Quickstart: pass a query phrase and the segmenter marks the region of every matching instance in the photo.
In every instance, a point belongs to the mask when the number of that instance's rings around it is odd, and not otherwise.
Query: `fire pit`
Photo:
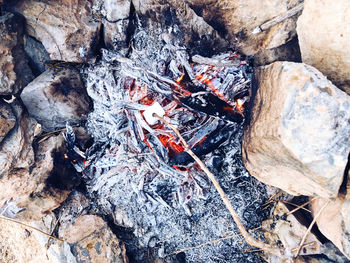
[[[86,80],[87,90],[94,103],[94,110],[88,117],[87,127],[94,140],[92,147],[87,151],[86,158],[80,160],[89,193],[101,212],[114,224],[130,230],[131,235],[124,236],[130,259],[143,263],[148,258],[164,258],[165,262],[173,262],[175,257],[180,258],[185,257],[187,262],[197,262],[201,258],[207,262],[236,262],[241,259],[256,262],[260,260],[257,254],[251,253],[245,254],[236,252],[249,249],[238,235],[236,228],[218,195],[200,168],[184,150],[184,146],[173,131],[152,114],[157,113],[178,129],[194,153],[202,158],[207,166],[218,175],[219,180],[246,226],[250,228],[257,227],[267,215],[259,210],[265,199],[264,186],[248,175],[241,158],[241,142],[244,118],[244,105],[250,99],[251,69],[247,59],[232,50],[208,58],[198,54],[190,56],[173,31],[177,27],[168,27],[162,30],[152,28],[138,27],[131,40],[127,58],[120,52],[102,50],[102,60],[83,70]],[[204,242],[214,242],[204,247]],[[224,240],[213,241],[220,238]]]

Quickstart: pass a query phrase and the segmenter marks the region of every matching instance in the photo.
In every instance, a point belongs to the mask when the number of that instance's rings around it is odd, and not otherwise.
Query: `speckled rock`
[[[72,124],[86,119],[90,109],[90,101],[82,82],[78,71],[73,69],[66,69],[56,73],[50,70],[47,70],[26,86],[21,95],[21,98],[30,114],[32,116],[41,124],[44,131],[48,131],[65,127],[66,122],[68,121]]]
[[[349,45],[350,41],[350,26],[346,26],[350,24],[350,2],[347,0],[329,1],[305,0],[303,14],[298,18],[297,29],[302,58],[303,62],[311,65],[315,67],[328,77],[334,83],[340,88],[350,94],[350,49]]]
[[[0,18],[0,91],[0,95],[8,95],[17,93],[28,83],[34,78],[28,65],[23,48],[23,35],[24,21],[20,16],[10,13],[5,12]]]
[[[100,27],[101,23],[94,19],[91,10],[93,1],[89,0],[83,1],[75,0],[53,1],[47,1],[32,0],[28,1],[20,1],[16,6],[16,10],[26,18],[27,26],[27,30],[30,35],[42,42],[50,56],[50,60],[63,60],[69,62],[85,62],[91,60],[95,55],[95,49],[98,43]]]
[[[322,196],[328,198],[337,196],[339,188],[343,180],[344,169],[348,160],[350,125],[350,97],[327,80],[319,71],[312,67],[301,63],[283,62],[276,62],[270,65],[258,68],[255,73],[257,92],[253,102],[252,115],[243,140],[243,156],[246,167],[251,175],[266,183],[280,188],[294,195]]]
[[[75,219],[74,223],[70,225],[63,225],[59,228],[64,228],[64,230],[60,232],[60,236],[66,241],[71,244],[73,253],[75,256],[78,262],[110,262],[127,263],[128,261],[124,244],[114,235],[102,218],[94,215],[84,215]]]

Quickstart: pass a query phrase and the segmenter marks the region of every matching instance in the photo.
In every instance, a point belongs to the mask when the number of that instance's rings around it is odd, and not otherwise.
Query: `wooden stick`
[[[26,227],[32,229],[41,233],[49,237],[61,242],[63,242],[65,241],[61,239],[53,236],[41,230],[40,229],[26,224],[11,218],[5,217],[0,215],[0,219],[3,219],[4,220],[13,222]]]
[[[255,28],[252,32],[252,34],[257,34],[263,31],[265,31],[275,25],[293,16],[303,9],[304,5],[305,4],[301,3],[289,10],[285,13],[274,18],[270,20]]]
[[[209,170],[205,165],[192,151],[189,147],[187,143],[183,138],[180,133],[178,129],[171,124],[162,117],[154,113],[153,116],[156,117],[162,121],[174,131],[184,146],[185,151],[196,161],[201,168],[207,175],[211,181],[218,192],[226,207],[229,211],[233,219],[242,235],[248,244],[252,246],[256,247],[281,258],[283,258],[283,255],[279,249],[271,246],[261,241],[256,239],[248,233],[241,221],[239,217],[234,209],[227,196],[221,187],[213,174]]]
[[[296,257],[297,257],[300,252],[301,249],[305,241],[308,234],[311,230],[313,226],[316,222],[317,218],[321,215],[322,212],[326,207],[329,203],[330,201],[328,200],[321,208],[315,216],[313,220],[307,230],[304,235],[296,252],[295,258]]]

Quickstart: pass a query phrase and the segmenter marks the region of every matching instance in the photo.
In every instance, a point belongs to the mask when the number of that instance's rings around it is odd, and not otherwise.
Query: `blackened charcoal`
[[[239,113],[235,112],[233,107],[216,96],[211,93],[199,93],[201,94],[185,97],[180,100],[184,105],[193,110],[207,114],[211,116],[218,117],[224,120],[239,123],[243,122],[243,116]]]
[[[195,146],[191,149],[198,157],[200,157],[209,153],[213,151],[213,150],[217,148],[230,138],[235,131],[234,127],[230,125],[226,125],[223,127],[221,126],[209,135],[207,137],[203,142]],[[190,155],[189,154],[185,152],[180,152],[182,153],[175,154],[171,156],[169,161],[171,165],[187,165],[190,163],[194,161]]]

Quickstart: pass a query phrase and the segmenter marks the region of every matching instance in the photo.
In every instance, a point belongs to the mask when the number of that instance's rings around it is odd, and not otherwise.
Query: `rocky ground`
[[[265,1],[205,1],[73,0],[56,1],[40,0],[0,0],[0,255],[0,262],[286,262],[348,262],[350,258],[350,182],[349,178],[350,126],[350,27],[350,5],[348,1],[285,0]],[[243,61],[250,87],[250,97],[246,100],[244,125],[231,125],[232,136],[213,151],[201,158],[216,175],[245,225],[253,235],[284,251],[286,258],[280,259],[251,247],[244,242],[220,198],[202,171],[184,180],[170,177],[162,177],[168,170],[152,184],[146,174],[141,176],[133,170],[123,173],[117,164],[106,167],[97,166],[114,150],[113,145],[122,145],[111,134],[126,126],[116,127],[115,103],[122,77],[132,77],[143,83],[152,83],[146,72],[156,72],[163,78],[170,60],[180,59],[184,66],[198,55],[209,58],[216,54],[229,51]],[[195,185],[201,186],[190,201],[178,206],[168,200],[178,185]],[[67,121],[73,127],[76,139],[74,151],[64,137]],[[296,257],[296,250],[304,237],[303,246]],[[95,149],[94,159],[85,157]],[[309,234],[308,228],[311,222],[316,223]],[[132,75],[125,73],[128,67],[133,68]]]

